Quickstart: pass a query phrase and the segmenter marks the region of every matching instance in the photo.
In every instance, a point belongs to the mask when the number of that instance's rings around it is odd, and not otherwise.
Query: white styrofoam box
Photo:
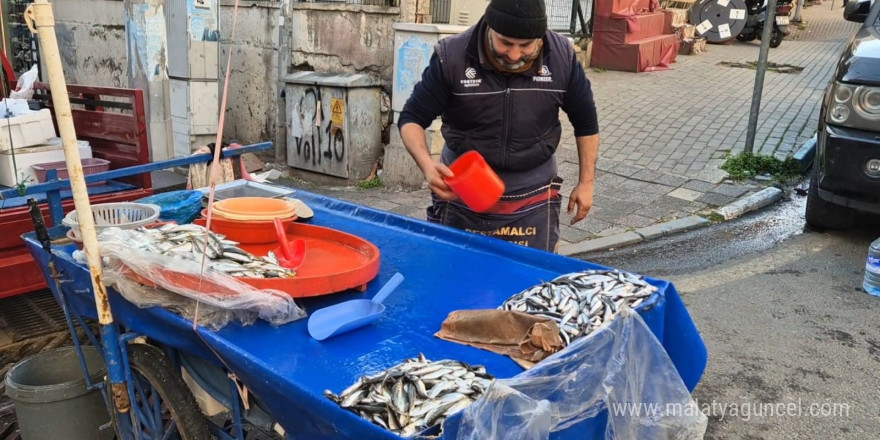
[[[28,147],[45,143],[49,139],[57,136],[52,120],[50,110],[43,109],[31,114],[22,115],[9,118],[0,118],[0,151],[5,151],[10,149],[11,147],[18,148]]]
[[[63,148],[59,145],[40,145],[31,147],[15,148],[14,153],[14,164],[12,150],[0,151],[0,185],[11,187],[16,186],[18,176],[18,181],[31,185],[38,183],[35,174],[31,165],[65,160]],[[92,151],[87,141],[78,141],[79,152],[82,159],[92,158]]]

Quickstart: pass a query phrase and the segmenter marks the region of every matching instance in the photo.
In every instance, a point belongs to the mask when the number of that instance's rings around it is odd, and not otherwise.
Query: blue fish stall
[[[665,280],[646,278],[657,290],[634,309],[527,370],[506,356],[435,337],[449,313],[461,310],[494,309],[516,293],[568,273],[606,268],[584,261],[539,251],[299,190],[292,193],[315,212],[309,224],[350,234],[374,244],[380,254],[377,275],[362,289],[348,289],[338,293],[296,299],[307,313],[352,299],[369,299],[397,272],[406,279],[384,302],[386,309],[377,322],[319,342],[309,336],[306,318],[276,326],[261,319],[248,325],[233,321],[217,330],[193,322],[163,307],[140,307],[126,300],[112,287],[108,293],[114,319],[129,340],[142,335],[182,366],[213,398],[233,408],[236,416],[296,439],[335,438],[401,438],[396,434],[367,420],[326,397],[327,390],[337,394],[362,378],[419,356],[432,360],[449,359],[484,367],[499,384],[469,408],[446,419],[441,430],[436,426],[416,435],[446,438],[491,438],[496,432],[519,433],[517,438],[627,438],[686,433],[682,438],[700,437],[705,429],[705,416],[673,414],[633,417],[611,412],[611,404],[671,403],[687,407],[693,404],[689,394],[699,382],[707,363],[706,347],[675,287]],[[96,310],[88,267],[72,257],[77,245],[66,239],[67,227],[50,227],[51,254],[42,245],[33,232],[22,236],[59,301],[73,312],[95,319]],[[242,426],[224,430],[233,439]],[[233,388],[223,383],[232,376]]]

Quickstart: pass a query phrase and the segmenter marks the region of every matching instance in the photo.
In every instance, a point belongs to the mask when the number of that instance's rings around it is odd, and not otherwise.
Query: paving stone
[[[646,182],[637,180],[627,179],[619,185],[621,189],[629,190],[634,191],[644,191],[648,187],[653,184]]]
[[[657,199],[661,197],[661,195],[642,191],[621,191],[617,193],[617,199],[637,203],[642,206],[649,205],[655,203]]]
[[[710,192],[717,193],[736,198],[744,194],[750,190],[748,188],[740,185],[726,184],[726,183],[717,186]]]
[[[667,196],[690,201],[696,200],[705,194],[704,193],[697,191],[685,188],[678,188],[666,194]]]
[[[623,233],[627,232],[631,228],[620,226],[612,226],[608,228],[597,233],[598,237],[605,237]]]
[[[671,221],[638,229],[635,232],[647,240],[656,238],[680,231],[689,230],[708,225],[710,222],[704,218],[697,216],[689,216],[689,217],[678,219]]]
[[[569,162],[578,163],[578,154],[576,149],[572,148],[558,148],[556,152],[557,160],[560,162],[564,161]]]
[[[560,224],[560,238],[570,243],[575,243],[587,240],[594,237],[594,234],[587,231],[575,228],[570,226],[566,224]]]
[[[623,163],[617,163],[610,171],[621,176],[628,177],[633,175],[642,169],[642,168]]]
[[[390,210],[392,212],[409,217],[421,220],[426,220],[426,212],[424,208],[412,207],[414,206],[401,205]]]
[[[593,236],[614,226],[612,224],[594,217],[591,209],[591,213],[582,221],[571,226],[570,227],[584,231]],[[567,224],[567,221],[563,221],[563,224]],[[566,218],[564,214],[562,218]]]
[[[646,168],[643,168],[631,176],[633,179],[637,179],[646,182],[656,182],[656,179],[662,175],[663,173]]]
[[[651,218],[655,220],[655,222],[660,221],[666,217],[667,215],[676,210],[676,207],[672,207],[658,203],[648,205],[641,209],[634,212],[635,215]]]
[[[385,200],[378,197],[368,197],[358,201],[357,203],[377,209],[387,211],[392,211],[396,208],[402,206],[398,203],[393,202],[389,200]]]
[[[634,228],[646,227],[654,224],[655,222],[654,218],[646,217],[634,214],[630,214],[617,220],[617,224]]]
[[[727,195],[716,193],[707,193],[700,197],[696,201],[708,204],[714,206],[721,206],[731,202],[736,198]]]
[[[707,182],[693,179],[688,181],[680,186],[683,188],[689,189],[705,193],[713,190],[717,185]]]
[[[559,253],[563,255],[573,256],[598,250],[606,249],[629,245],[643,240],[641,236],[632,231],[628,231],[615,235],[603,237],[579,243],[574,243],[570,245],[559,248]]]
[[[675,189],[675,187],[656,183],[653,183],[644,188],[643,191],[647,193],[659,195],[664,195]]]

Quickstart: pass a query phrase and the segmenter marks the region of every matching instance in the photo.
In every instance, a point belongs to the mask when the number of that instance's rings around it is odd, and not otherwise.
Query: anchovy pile
[[[558,323],[561,338],[566,346],[577,339],[586,336],[611,318],[624,307],[635,308],[659,289],[645,282],[643,277],[615,270],[588,270],[586,271],[562,275],[551,281],[540,284],[516,294],[507,299],[498,309],[503,310],[511,310],[549,318]]]
[[[212,269],[234,277],[265,278],[288,278],[296,275],[295,271],[280,266],[272,251],[265,257],[257,257],[238,247],[238,242],[226,240],[225,236],[211,232],[207,234],[205,227],[194,224],[181,225],[170,224],[155,228],[137,228],[138,232],[142,233],[140,239],[133,245],[144,251],[168,256],[201,262],[203,255],[207,257],[206,270]]]
[[[441,424],[445,418],[467,407],[480,397],[491,384],[494,378],[488,374],[483,366],[471,366],[463,362],[451,360],[429,361],[421,353],[418,358],[411,358],[378,374],[362,377],[338,395],[328,390],[324,392],[325,396],[343,407],[380,426],[404,437],[409,437],[429,427]]]

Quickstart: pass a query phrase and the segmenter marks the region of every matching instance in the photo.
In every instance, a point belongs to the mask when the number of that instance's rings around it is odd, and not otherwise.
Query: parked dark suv
[[[880,214],[880,1],[860,0],[849,0],[844,9],[845,20],[864,23],[850,41],[840,58],[833,78],[826,90],[821,109],[818,131],[817,147],[806,207],[806,222],[816,228],[843,229],[852,226],[856,210]]]

